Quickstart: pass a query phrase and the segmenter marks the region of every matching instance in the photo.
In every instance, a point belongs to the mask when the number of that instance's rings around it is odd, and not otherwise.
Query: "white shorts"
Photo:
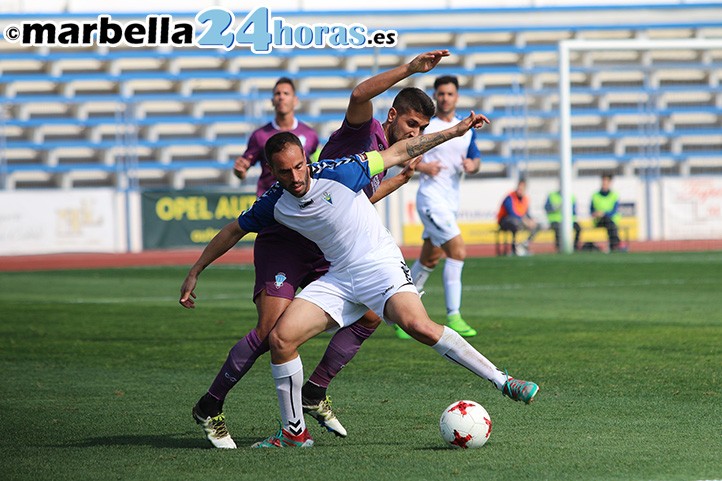
[[[423,240],[429,239],[434,246],[439,247],[460,234],[461,233],[456,221],[456,213],[443,205],[430,206],[422,205],[417,203],[417,211],[424,227],[422,235]]]
[[[399,292],[410,292],[418,294],[412,280],[409,268],[402,259],[394,258],[377,261],[360,269],[337,271],[330,271],[303,289],[296,297],[306,300],[318,306],[328,314],[342,327],[353,324],[358,320],[370,309],[383,319],[385,304],[390,297]]]

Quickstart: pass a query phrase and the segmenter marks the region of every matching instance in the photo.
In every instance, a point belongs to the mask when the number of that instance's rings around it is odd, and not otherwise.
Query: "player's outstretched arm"
[[[414,173],[422,158],[422,156],[418,156],[406,164],[400,172],[392,177],[383,179],[378,188],[369,199],[372,204],[377,202],[397,190],[404,185],[413,177]]]
[[[414,58],[411,62],[381,73],[361,82],[352,92],[346,114],[346,121],[352,125],[360,125],[371,119],[373,115],[373,106],[371,100],[400,81],[416,73],[423,73],[431,70],[445,57],[450,55],[449,50],[436,50],[423,53]]]
[[[181,287],[179,303],[186,308],[194,308],[196,304],[194,300],[196,296],[194,292],[197,282],[198,277],[205,268],[228,251],[240,241],[248,232],[241,229],[237,221],[232,221],[221,229],[205,248],[196,262],[190,269]]]
[[[423,154],[432,148],[445,142],[453,138],[461,136],[472,128],[479,128],[486,124],[490,123],[489,119],[482,114],[476,114],[472,111],[468,117],[457,124],[445,130],[408,139],[398,142],[380,153],[384,163],[384,169],[403,163],[418,156]]]

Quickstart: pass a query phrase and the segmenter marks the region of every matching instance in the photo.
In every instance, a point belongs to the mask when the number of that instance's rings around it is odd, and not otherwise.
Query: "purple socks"
[[[228,393],[233,387],[253,365],[258,357],[269,350],[268,341],[264,342],[259,338],[255,329],[249,332],[244,338],[237,342],[229,352],[227,359],[207,392],[220,401],[224,400]]]
[[[322,359],[309,379],[310,382],[322,388],[327,388],[330,382],[358,351],[361,345],[375,331],[357,323],[341,329],[333,336],[329,345]]]
[[[244,338],[237,342],[229,352],[227,359],[211,385],[207,393],[222,403],[228,393],[253,365],[259,356],[269,351],[268,342],[260,339],[255,330],[251,330]],[[322,359],[314,372],[309,379],[311,383],[325,390],[331,381],[358,351],[362,343],[371,336],[374,331],[357,323],[350,326],[340,329],[333,337]]]

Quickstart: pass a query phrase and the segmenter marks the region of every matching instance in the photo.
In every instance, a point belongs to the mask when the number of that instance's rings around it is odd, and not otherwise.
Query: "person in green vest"
[[[619,212],[619,197],[618,193],[611,190],[612,175],[608,173],[604,173],[601,179],[602,184],[601,189],[592,196],[590,211],[594,222],[595,227],[603,227],[607,229],[608,234],[610,251],[615,251],[620,250],[620,239],[618,233],[618,226],[622,216]]]
[[[546,200],[545,209],[550,227],[554,232],[555,236],[555,244],[557,251],[559,251],[560,245],[559,237],[562,220],[562,197],[560,191],[556,191],[550,193]],[[574,246],[574,250],[580,250],[580,238],[581,228],[576,217],[576,197],[572,195],[573,228],[575,232]]]

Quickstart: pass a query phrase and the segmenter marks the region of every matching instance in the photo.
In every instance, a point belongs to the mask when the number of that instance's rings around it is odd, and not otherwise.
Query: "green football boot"
[[[477,331],[466,323],[461,317],[460,313],[447,316],[447,326],[452,329],[458,333],[463,337],[473,337],[477,335]]]

